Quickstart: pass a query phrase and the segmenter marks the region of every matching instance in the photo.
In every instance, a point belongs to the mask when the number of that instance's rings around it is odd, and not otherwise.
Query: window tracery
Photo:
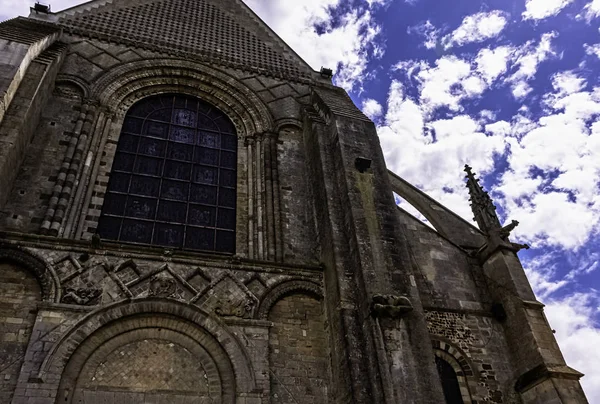
[[[114,160],[98,228],[101,238],[196,250],[205,250],[231,253],[235,252],[237,138],[234,126],[227,116],[213,106],[191,96],[168,94],[146,98],[133,105],[125,117]]]

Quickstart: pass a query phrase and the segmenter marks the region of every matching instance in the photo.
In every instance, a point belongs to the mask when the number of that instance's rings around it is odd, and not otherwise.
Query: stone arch
[[[3,245],[0,248],[0,262],[10,262],[19,265],[33,273],[39,284],[42,291],[42,298],[44,301],[57,303],[60,302],[61,294],[60,282],[58,277],[54,270],[45,260],[34,253],[22,247]]]
[[[102,353],[107,354],[122,345],[145,339],[154,339],[165,340],[171,338],[179,345],[191,352],[198,358],[204,358],[207,365],[206,371],[207,377],[214,385],[221,385],[220,403],[225,404],[234,404],[236,395],[253,391],[256,385],[253,368],[248,354],[236,335],[217,319],[208,315],[195,306],[169,299],[152,298],[122,301],[89,313],[67,332],[51,349],[41,366],[39,377],[46,383],[59,387],[59,403],[73,398],[72,389],[81,382],[79,374],[89,374],[95,366],[85,364],[91,360],[94,364],[103,358]],[[92,352],[101,352],[94,357]]]
[[[211,67],[189,61],[165,58],[163,59],[150,59],[123,64],[107,72],[92,85],[90,92],[91,98],[97,100],[102,105],[110,107],[118,106],[116,113],[123,115],[137,101],[150,95],[173,92],[196,96],[214,105],[226,113],[234,123],[240,137],[272,130],[273,124],[271,114],[259,97],[235,78]]]
[[[473,369],[466,356],[460,349],[446,342],[438,340],[432,340],[433,351],[435,356],[447,362],[453,369],[456,374],[461,394],[464,404],[472,404],[471,392],[476,386],[477,382],[475,379]]]
[[[318,300],[322,300],[323,297],[321,285],[311,281],[303,280],[292,280],[290,281],[285,281],[275,285],[267,291],[261,300],[255,316],[259,319],[267,319],[270,310],[277,301],[286,296],[295,293],[307,294],[314,297]]]
[[[62,85],[66,85],[71,87],[75,89],[79,94],[80,99],[83,100],[88,98],[90,94],[89,85],[80,78],[76,76],[65,74],[59,74],[55,82],[55,92],[58,87]]]
[[[479,229],[442,205],[420,190],[389,170],[388,175],[392,191],[423,215],[438,233],[448,240],[460,246],[464,246],[478,248],[485,242],[485,237]]]
[[[275,124],[276,124],[275,131],[278,132],[290,128],[301,131],[303,126],[301,121],[299,119],[293,118],[284,118],[277,120]]]

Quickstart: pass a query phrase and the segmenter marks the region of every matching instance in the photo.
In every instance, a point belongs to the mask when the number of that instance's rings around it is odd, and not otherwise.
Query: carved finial
[[[501,229],[502,227],[496,213],[496,209],[489,195],[480,184],[470,166],[465,165],[464,171],[467,173],[467,183],[466,185],[469,191],[471,205],[474,216],[474,218],[483,232],[487,233]]]
[[[474,215],[474,219],[478,224],[481,231],[487,235],[487,242],[480,248],[478,253],[482,256],[488,255],[499,247],[507,248],[516,252],[523,248],[528,249],[529,245],[513,243],[508,240],[511,232],[519,223],[515,220],[511,221],[507,226],[502,226],[496,213],[496,209],[489,194],[484,190],[472,169],[469,165],[465,165],[464,171],[466,172],[467,186],[469,192],[472,210]]]

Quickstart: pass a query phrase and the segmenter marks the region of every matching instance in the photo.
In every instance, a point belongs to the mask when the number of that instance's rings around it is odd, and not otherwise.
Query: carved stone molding
[[[7,261],[24,267],[32,272],[40,284],[42,292],[43,301],[56,302],[60,301],[60,287],[58,278],[51,267],[43,259],[38,257],[33,253],[24,248],[0,243],[0,262]]]
[[[148,297],[174,297],[176,293],[177,285],[175,279],[171,278],[167,278],[155,276],[150,280],[149,285],[149,290]]]
[[[66,287],[64,291],[61,301],[61,303],[69,304],[84,305],[86,306],[95,305],[99,303],[102,293],[102,289],[92,288],[72,288]]]
[[[278,284],[271,288],[264,296],[257,311],[256,318],[261,319],[267,319],[269,311],[276,302],[286,295],[294,293],[302,293],[311,295],[319,299],[323,299],[323,294],[321,285],[307,280],[289,280]]]

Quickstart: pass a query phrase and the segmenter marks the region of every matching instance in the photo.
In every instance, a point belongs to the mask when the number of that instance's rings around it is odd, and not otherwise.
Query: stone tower
[[[577,372],[566,365],[539,303],[534,296],[516,254],[520,247],[507,239],[516,222],[502,228],[489,197],[467,167],[467,181],[479,230],[386,169],[374,124],[355,106],[343,90],[332,85],[327,71],[315,72],[239,0],[95,0],[57,13],[37,4],[30,16],[0,23],[0,318],[0,403],[24,404],[209,403],[227,404],[522,403],[586,403]],[[393,191],[411,203],[436,227],[430,228],[395,206]]]

